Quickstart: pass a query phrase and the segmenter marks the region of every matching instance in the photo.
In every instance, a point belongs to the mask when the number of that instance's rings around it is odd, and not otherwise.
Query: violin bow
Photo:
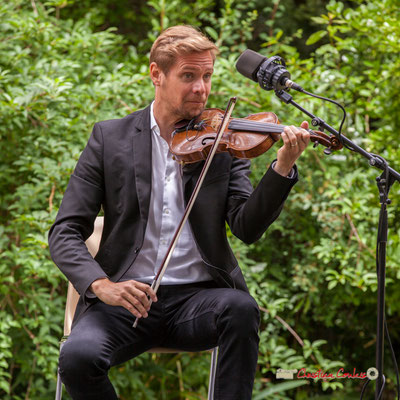
[[[224,116],[220,125],[214,142],[210,150],[191,196],[188,202],[184,213],[171,242],[159,269],[151,285],[151,287],[156,294],[160,285],[160,284],[169,263],[178,240],[181,234],[184,225],[188,218],[201,187],[218,147],[224,133],[227,127],[237,99],[236,97],[231,97],[226,108]],[[136,328],[139,320],[137,316],[132,327]],[[151,305],[153,301],[148,297]]]

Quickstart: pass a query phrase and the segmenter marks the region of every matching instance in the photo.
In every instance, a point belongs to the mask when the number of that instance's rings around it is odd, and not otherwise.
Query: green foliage
[[[2,231],[0,260],[0,271],[2,328],[0,366],[1,398],[16,398],[27,390],[27,398],[50,398],[53,391],[58,352],[58,341],[61,336],[66,289],[65,280],[49,258],[47,243],[47,232],[55,216],[68,180],[93,124],[96,120],[125,115],[149,102],[152,94],[146,73],[134,69],[136,57],[133,51],[128,50],[123,56],[119,48],[123,43],[122,38],[109,31],[94,33],[88,28],[88,21],[59,21],[51,16],[52,8],[47,9],[37,2],[37,15],[20,2],[12,2],[2,5],[0,64],[1,164],[1,209]]]
[[[234,115],[241,116],[260,111],[273,110],[285,124],[299,124],[305,117],[237,73],[233,66],[241,50],[250,47],[267,55],[278,54],[284,57],[295,81],[315,93],[333,98],[346,106],[348,118],[343,132],[368,150],[382,155],[399,171],[400,148],[398,144],[400,71],[399,48],[400,26],[399,9],[396,0],[344,2],[331,0],[325,9],[325,2],[263,1],[150,1],[146,2],[98,0],[33,1],[12,0],[0,4],[0,220],[0,397],[6,399],[49,399],[54,397],[59,338],[61,334],[66,290],[65,279],[49,258],[46,233],[54,219],[69,177],[95,121],[123,116],[148,104],[154,94],[147,70],[147,57],[152,41],[163,28],[179,23],[199,24],[221,47],[221,56],[217,61],[209,105],[224,108],[228,96],[237,95],[239,99]],[[289,197],[284,212],[259,242],[247,247],[230,235],[233,250],[244,270],[249,288],[262,310],[259,362],[254,393],[255,398],[301,400],[322,394],[343,399],[347,394],[359,392],[360,383],[348,380],[317,381],[298,387],[303,381],[279,382],[274,378],[277,368],[335,371],[339,369],[365,371],[374,364],[376,274],[374,256],[379,203],[374,179],[380,172],[370,168],[363,158],[346,150],[329,157],[324,156],[321,149],[309,148],[298,163],[301,179]],[[209,360],[208,354],[155,355],[146,354],[111,370],[111,377],[122,399],[137,399],[205,398]],[[387,271],[387,309],[389,328],[398,325],[400,301],[396,283],[400,276],[400,238],[399,185],[394,185],[391,192]],[[341,113],[333,105],[293,92],[295,100],[334,126],[339,127]],[[275,156],[275,149],[253,161],[252,178],[255,185]],[[386,353],[387,387],[391,390],[394,385],[390,357]],[[398,344],[398,333],[391,328],[392,340]]]
[[[315,371],[322,366],[325,371],[327,358],[340,361],[345,368],[355,367],[363,371],[374,364],[374,347],[376,327],[376,296],[375,247],[379,205],[378,193],[374,179],[381,171],[369,168],[365,159],[346,150],[331,157],[323,156],[320,150],[309,149],[298,162],[301,180],[287,202],[285,210],[261,241],[248,250],[246,257],[253,260],[254,266],[249,266],[247,277],[259,303],[270,311],[268,318],[264,318],[265,353],[261,352],[267,372],[274,364],[279,367],[292,357],[289,367],[294,368],[301,364]],[[322,29],[308,39],[309,43],[328,36],[329,44],[320,45],[311,59],[300,59],[296,50],[274,38],[267,44],[271,53],[279,52],[284,55],[295,80],[309,90],[340,101],[348,110],[348,119],[344,133],[370,151],[384,155],[395,169],[399,170],[400,149],[398,145],[398,93],[400,86],[398,51],[398,39],[400,35],[399,12],[396,2],[362,2],[355,9],[345,9],[341,2],[330,1],[326,15],[313,19],[321,24]],[[397,281],[400,269],[399,256],[399,186],[394,185],[391,192],[392,203],[389,207],[390,228],[387,259],[387,313],[390,320],[392,339],[398,342],[398,334],[394,329],[399,319]],[[312,342],[324,338],[328,342],[321,346],[325,360],[311,363],[291,336],[281,335],[282,328],[273,318],[276,311],[300,336]],[[295,100],[327,121],[335,121],[338,128],[341,115],[336,108],[295,93]],[[261,157],[254,162],[253,171],[257,182],[263,173],[265,160]],[[390,386],[394,377],[388,348],[386,356]],[[271,102],[271,106],[279,116],[285,106]],[[297,118],[297,125],[302,118],[297,110],[290,110],[290,119]],[[340,382],[345,385],[344,392],[357,385],[351,382]],[[334,388],[324,383],[320,386],[328,392]],[[302,387],[299,393],[306,392]]]

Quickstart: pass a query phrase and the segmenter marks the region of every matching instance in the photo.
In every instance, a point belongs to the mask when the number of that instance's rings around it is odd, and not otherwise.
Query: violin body
[[[223,134],[222,138],[217,148],[217,152],[229,152],[233,157],[242,158],[255,158],[269,150],[272,146],[279,138],[285,126],[279,124],[278,117],[272,112],[261,112],[239,119],[231,118],[228,127]],[[217,108],[211,108],[203,111],[201,115],[189,122],[182,127],[176,127],[169,145],[171,152],[177,161],[183,163],[192,163],[205,160],[215,140],[225,112]],[[334,137],[326,135],[322,132],[309,130],[311,141],[323,144],[331,150],[336,150],[342,147],[341,143]]]
[[[177,161],[191,163],[205,160],[214,141],[220,124],[224,115],[224,111],[216,108],[205,109],[201,115],[194,120],[193,129],[184,130],[180,129],[175,131],[170,145],[170,149]],[[227,129],[224,133],[219,145],[217,152],[229,152],[233,157],[242,158],[254,158],[266,152],[276,141],[272,135],[265,135],[254,132],[246,132],[245,136],[239,131]],[[246,119],[259,122],[278,123],[278,117],[273,112],[263,112],[249,115]]]

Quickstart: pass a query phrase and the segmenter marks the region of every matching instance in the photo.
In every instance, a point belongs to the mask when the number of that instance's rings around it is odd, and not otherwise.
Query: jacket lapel
[[[152,176],[151,172],[152,164],[152,150],[150,124],[150,105],[147,108],[143,110],[141,118],[136,122],[136,130],[133,136],[133,161],[136,186],[136,194],[138,198],[142,225],[144,234],[147,223],[151,190]]]

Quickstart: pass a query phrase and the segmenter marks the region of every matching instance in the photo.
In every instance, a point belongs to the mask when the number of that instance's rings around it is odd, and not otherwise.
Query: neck
[[[155,119],[160,129],[160,134],[169,144],[171,137],[171,133],[173,132],[176,122],[178,122],[166,109],[162,107],[156,99],[153,105],[153,111]]]

